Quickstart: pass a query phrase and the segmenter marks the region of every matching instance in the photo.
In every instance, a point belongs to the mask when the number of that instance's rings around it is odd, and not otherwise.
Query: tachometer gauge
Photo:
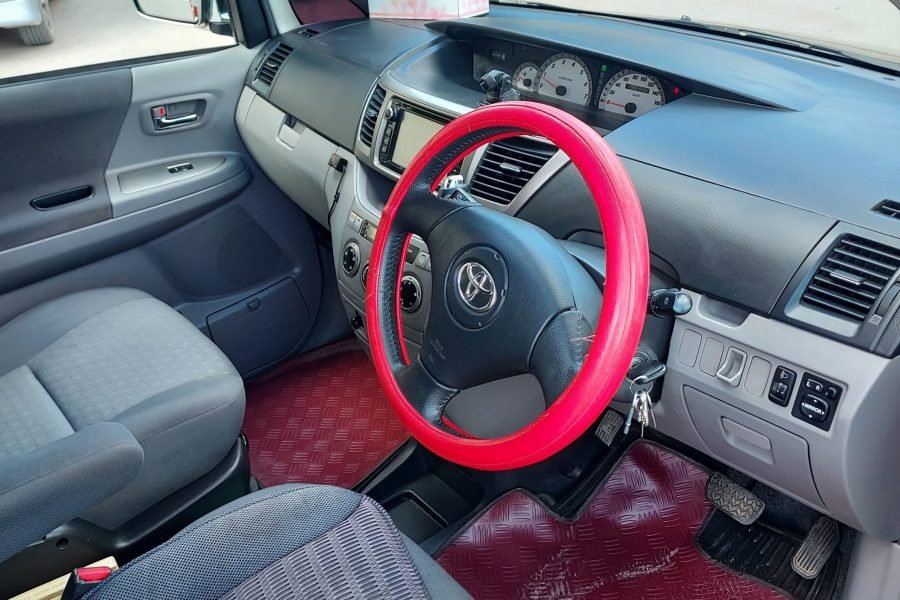
[[[526,62],[518,66],[513,77],[514,87],[521,91],[536,92],[540,74],[538,65],[531,62]]]
[[[541,67],[537,91],[541,95],[583,105],[587,105],[590,101],[592,93],[592,78],[586,65],[582,59],[570,54],[561,53],[553,56],[546,60]]]
[[[622,70],[613,75],[602,90],[598,108],[614,113],[632,117],[636,117],[651,111],[665,104],[666,100],[662,85],[656,77],[646,74],[630,70]]]

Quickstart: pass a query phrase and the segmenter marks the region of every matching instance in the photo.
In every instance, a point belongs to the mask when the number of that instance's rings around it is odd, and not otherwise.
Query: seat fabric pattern
[[[221,352],[210,352],[210,341],[184,318],[173,318],[173,310],[155,298],[141,298],[113,307],[73,328],[30,361],[29,365],[75,429],[98,422],[110,420],[127,409],[159,393],[192,381],[218,375],[236,374],[233,368]]]
[[[425,600],[428,596],[411,560],[396,560],[406,555],[406,549],[399,535],[389,525],[390,521],[383,509],[367,498],[363,498],[359,506],[348,519],[324,535],[277,561],[224,596],[222,600],[280,600],[286,598],[325,598],[330,599],[359,598],[387,598],[399,600]]]
[[[74,430],[57,405],[37,379],[28,366],[21,366],[0,378],[0,460],[9,455],[28,452],[72,434]]]
[[[169,541],[128,564],[86,595],[84,600],[109,600],[127,598],[131,600],[218,600],[290,600],[302,598],[382,598],[418,600],[431,597],[401,536],[383,510],[371,500],[348,490],[327,486],[286,485],[267,489],[230,503],[185,529]],[[469,598],[460,589],[462,595],[450,597]]]
[[[144,450],[144,462],[134,482],[80,516],[110,531],[208,472],[223,460],[238,438],[244,407],[243,381],[222,352],[186,319],[164,303],[140,291],[126,288],[103,288],[74,293],[44,303],[0,327],[0,460],[17,460],[31,452],[63,441],[66,437],[99,423],[116,421],[127,427]],[[62,523],[48,523],[47,531]]]

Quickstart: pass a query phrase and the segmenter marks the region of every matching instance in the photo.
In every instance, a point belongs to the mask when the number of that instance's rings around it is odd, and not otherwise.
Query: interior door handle
[[[195,113],[173,117],[164,116],[157,119],[160,128],[167,128],[194,122],[199,119],[199,115]]]

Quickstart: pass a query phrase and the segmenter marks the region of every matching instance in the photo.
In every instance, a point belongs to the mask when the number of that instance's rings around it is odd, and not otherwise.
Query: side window
[[[50,71],[228,46],[235,43],[229,18],[227,0],[0,0],[0,79],[37,74]]]

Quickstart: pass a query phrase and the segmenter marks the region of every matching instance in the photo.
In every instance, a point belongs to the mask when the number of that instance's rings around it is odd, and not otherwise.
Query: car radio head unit
[[[403,172],[416,154],[451,118],[402,101],[395,98],[388,108],[385,117],[386,123],[379,148],[379,162],[399,174]]]

